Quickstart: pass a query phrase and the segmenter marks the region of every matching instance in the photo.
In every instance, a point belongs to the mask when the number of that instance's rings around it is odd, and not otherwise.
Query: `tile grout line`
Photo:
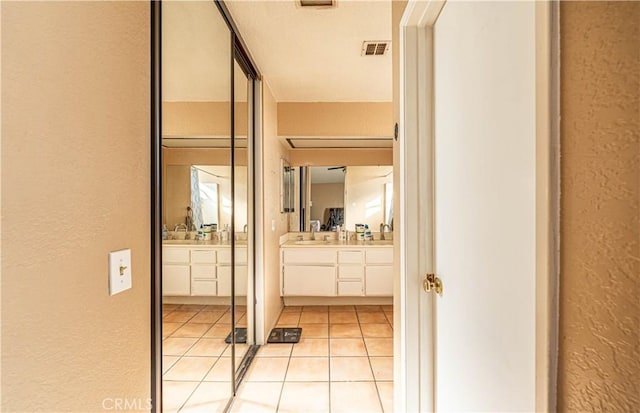
[[[379,405],[381,412],[384,412],[384,406],[383,406],[379,390],[377,385],[375,381],[376,379],[375,375],[371,361],[371,355],[370,355],[366,340],[364,340],[364,335],[362,331],[362,327],[361,325],[359,313],[357,313],[358,321],[359,328],[360,328],[363,339],[367,353],[367,361],[368,361],[373,380],[374,380],[374,384],[378,398]],[[386,314],[385,317],[386,319]]]

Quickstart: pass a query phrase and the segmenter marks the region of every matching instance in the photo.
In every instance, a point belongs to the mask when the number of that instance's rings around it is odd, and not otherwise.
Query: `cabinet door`
[[[163,265],[162,282],[163,295],[170,296],[181,296],[190,295],[190,265]]]
[[[336,272],[335,267],[323,266],[284,266],[284,296],[336,296]]]
[[[217,296],[231,296],[231,266],[218,266],[217,272],[218,282],[218,289]],[[248,270],[248,266],[236,266],[236,285],[235,296],[247,296]]]
[[[365,273],[366,278],[365,283],[365,295],[370,296],[393,296],[393,266],[366,266]]]

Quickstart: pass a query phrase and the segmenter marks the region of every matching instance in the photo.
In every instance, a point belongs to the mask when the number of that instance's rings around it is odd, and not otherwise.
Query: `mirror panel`
[[[200,349],[214,341],[224,350],[223,357],[213,363],[202,357],[204,363],[211,363],[211,371],[218,381],[185,399],[180,394],[180,380],[184,380],[186,363],[179,367],[180,359],[163,373],[163,407],[167,410],[203,408],[199,400],[205,397],[207,411],[224,411],[233,395],[233,380],[235,371],[224,355],[230,352],[224,341],[231,332],[231,296],[219,288],[230,248],[221,241],[223,232],[212,233],[204,228],[215,223],[218,230],[231,225],[231,118],[232,62],[231,33],[215,2],[165,1],[162,5],[162,143],[163,221],[168,229],[163,245],[162,286],[164,312],[163,337],[166,343],[173,337],[177,338],[196,326],[206,326],[207,332],[193,346]],[[163,344],[163,355],[174,356],[170,345]],[[170,405],[177,400],[181,401],[180,405]]]

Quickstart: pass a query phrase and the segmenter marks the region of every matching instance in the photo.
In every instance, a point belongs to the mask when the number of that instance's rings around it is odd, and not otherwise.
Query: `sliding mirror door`
[[[215,2],[166,1],[162,3],[162,126],[163,219],[167,230],[162,244],[163,358],[163,411],[174,411],[194,409],[213,412],[224,411],[233,396],[235,380],[235,363],[232,358],[233,345],[229,344],[232,327],[231,269],[234,264],[231,241],[236,203],[233,196],[232,107],[232,35]]]

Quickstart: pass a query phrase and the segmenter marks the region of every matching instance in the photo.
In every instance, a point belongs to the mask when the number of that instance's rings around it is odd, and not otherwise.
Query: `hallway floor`
[[[393,311],[392,306],[306,306],[302,307],[285,307],[278,321],[277,327],[299,327],[303,328],[301,341],[296,344],[268,344],[261,347],[243,381],[231,411],[238,412],[391,412],[393,404]],[[173,308],[165,307],[164,372],[164,412],[223,411],[229,389],[230,359],[228,346],[222,341],[230,329],[228,323],[228,311],[210,306],[180,306]],[[239,345],[237,357],[242,357],[247,346]]]

